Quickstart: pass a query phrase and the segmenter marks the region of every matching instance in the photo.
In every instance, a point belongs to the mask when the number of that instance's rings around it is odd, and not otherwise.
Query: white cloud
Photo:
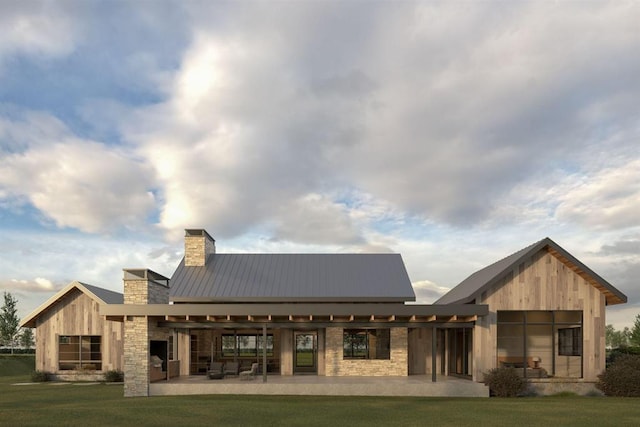
[[[55,284],[49,279],[39,277],[32,280],[19,279],[15,279],[0,281],[0,288],[8,290],[14,290],[18,292],[55,292],[63,287],[59,284]]]
[[[432,303],[450,290],[450,288],[444,287],[437,284],[428,280],[420,280],[422,281],[413,282],[412,285],[416,294],[416,303],[428,304]]]
[[[88,232],[99,232],[112,230],[122,227],[141,227],[153,211],[155,201],[151,189],[150,170],[142,163],[132,158],[123,149],[109,146],[96,142],[77,139],[61,126],[58,121],[45,115],[27,115],[27,120],[12,127],[12,122],[5,120],[0,123],[0,131],[19,142],[21,150],[0,157],[0,196],[16,203],[30,203],[60,227],[72,227]]]
[[[27,54],[33,57],[51,57],[69,54],[73,50],[75,42],[82,20],[73,18],[69,11],[67,6],[64,2],[42,1],[23,1],[19,2],[0,2],[0,26],[3,30],[0,40],[0,68],[7,57],[17,54]],[[74,1],[73,8],[76,13],[84,7]]]
[[[631,228],[640,226],[637,215],[640,211],[640,159],[631,159],[626,163],[618,166],[597,171],[591,177],[578,177],[569,185],[563,185],[564,191],[558,195],[558,205],[556,213],[559,219],[564,222],[578,222],[587,227],[593,227],[599,229],[612,229]]]

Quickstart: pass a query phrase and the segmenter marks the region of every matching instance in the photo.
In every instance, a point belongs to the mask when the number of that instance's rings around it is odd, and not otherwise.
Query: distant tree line
[[[636,347],[640,348],[640,313],[636,317],[632,328],[626,327],[621,330],[616,330],[611,324],[607,325],[605,331],[606,347],[610,349],[615,349],[632,347]]]
[[[31,328],[19,328],[20,319],[17,315],[17,300],[10,293],[5,291],[4,294],[4,302],[0,310],[0,346],[9,348],[12,355],[15,348],[30,349],[34,346],[34,336]]]

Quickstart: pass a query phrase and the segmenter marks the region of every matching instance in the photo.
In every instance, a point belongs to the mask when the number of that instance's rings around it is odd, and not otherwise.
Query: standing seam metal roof
[[[342,301],[346,302],[369,301],[415,301],[415,295],[400,254],[211,254],[204,267],[185,267],[183,259],[171,278],[170,295],[173,301],[255,301]]]

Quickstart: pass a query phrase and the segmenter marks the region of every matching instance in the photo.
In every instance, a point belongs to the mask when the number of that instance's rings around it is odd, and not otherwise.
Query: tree
[[[33,347],[34,343],[34,339],[33,332],[31,328],[23,328],[21,333],[19,337],[20,344],[23,348],[27,349],[31,349]]]
[[[616,331],[613,325],[612,324],[608,324],[605,328],[605,339],[606,347],[609,348],[615,348],[613,344],[615,337]]]
[[[607,348],[624,348],[630,345],[631,332],[627,326],[622,330],[617,330],[611,325],[606,325],[605,332],[605,340]],[[640,332],[640,322],[638,326]]]
[[[17,316],[17,300],[9,293],[5,291],[4,294],[4,304],[0,309],[0,342],[4,345],[8,345],[11,349],[11,354],[13,352],[15,341],[19,331],[19,319]]]
[[[629,334],[629,342],[631,346],[633,346],[640,347],[640,314],[638,314],[635,319],[634,324]]]

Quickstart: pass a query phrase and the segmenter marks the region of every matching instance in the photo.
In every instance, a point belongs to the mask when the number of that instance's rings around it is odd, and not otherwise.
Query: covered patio
[[[489,397],[489,389],[483,384],[451,376],[439,375],[437,381],[433,383],[431,375],[394,376],[382,377],[330,377],[311,375],[301,375],[291,376],[269,375],[267,382],[263,382],[260,376],[248,381],[233,376],[218,380],[211,380],[204,376],[185,376],[149,384],[149,396],[176,395],[219,394],[274,395],[379,396],[453,397]]]

